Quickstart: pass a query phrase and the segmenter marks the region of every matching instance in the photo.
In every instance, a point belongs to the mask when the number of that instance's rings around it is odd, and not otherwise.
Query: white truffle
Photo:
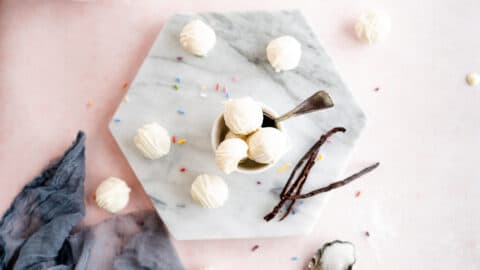
[[[246,142],[240,139],[236,138],[233,138],[222,141],[215,151],[215,160],[216,164],[221,170],[227,174],[229,174],[237,170],[239,162],[248,157],[247,156],[248,146]]]
[[[253,160],[259,163],[265,164],[269,164],[274,163],[280,159],[287,150],[287,138],[285,134],[278,129],[270,127],[262,128],[250,136],[247,140],[248,146],[249,148],[248,153],[248,157]]]
[[[134,143],[143,155],[145,157],[149,159],[157,159],[169,153],[171,145],[170,137],[166,129],[154,122],[150,124],[145,125],[141,128],[138,129],[136,134],[134,138]]]
[[[477,73],[472,72],[472,73],[467,74],[466,79],[467,83],[471,86],[474,86],[480,83],[480,75]]]
[[[387,13],[380,11],[371,11],[361,15],[355,25],[355,32],[358,38],[362,41],[367,43],[371,45],[377,42],[386,38],[390,32],[391,28],[391,21],[389,16]]]
[[[293,69],[297,67],[300,61],[301,57],[301,45],[294,37],[290,36],[281,36],[271,41],[267,46],[266,51],[267,57],[270,63],[276,72],[284,71]]]
[[[104,209],[112,213],[115,213],[123,209],[127,206],[129,199],[129,194],[131,190],[126,183],[122,180],[118,178],[114,177],[109,177],[100,184],[97,188],[95,192],[95,200],[97,204],[100,208]]]
[[[246,140],[248,136],[246,135],[242,135],[236,134],[230,131],[229,130],[225,136],[225,140],[227,139],[236,138],[241,139],[245,141]]]
[[[180,42],[184,49],[190,53],[197,56],[205,56],[214,46],[216,42],[216,36],[214,30],[209,26],[200,20],[196,19],[184,26],[180,34]]]
[[[225,107],[223,116],[225,121],[226,126],[230,129],[233,133],[241,135],[247,135],[255,131],[261,127],[263,120],[263,112],[261,104],[248,97],[242,98],[229,100],[225,102]]]
[[[229,195],[228,187],[225,181],[220,177],[216,175],[210,174],[202,174],[197,176],[191,186],[191,195],[193,200],[205,208],[217,208],[223,206],[227,200]]]

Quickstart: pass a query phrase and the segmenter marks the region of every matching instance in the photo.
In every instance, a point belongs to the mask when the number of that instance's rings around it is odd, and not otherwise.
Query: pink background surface
[[[315,250],[328,240],[341,239],[355,242],[357,249],[358,269],[480,269],[480,171],[478,161],[480,150],[480,86],[468,87],[464,80],[466,72],[480,69],[480,3],[476,0],[418,1],[285,1],[143,1],[34,1],[2,0],[0,6],[0,211],[4,212],[23,185],[31,180],[52,159],[62,154],[80,129],[87,132],[86,223],[94,223],[111,216],[95,206],[91,196],[99,182],[111,175],[123,178],[133,187],[131,201],[125,212],[152,207],[107,128],[107,124],[125,91],[121,86],[123,81],[131,81],[165,20],[176,12],[219,11],[297,8],[303,11],[369,116],[369,123],[352,159],[347,174],[377,160],[383,163],[375,173],[334,193],[312,235],[277,239],[204,241],[173,241],[187,269],[198,269],[206,264],[218,269],[301,269]],[[391,35],[387,41],[371,48],[358,43],[352,35],[352,19],[370,8],[386,10],[392,17],[393,27]],[[251,253],[250,248],[256,244],[261,245],[257,251]],[[87,109],[86,102],[93,101],[93,107]],[[368,239],[363,233],[367,230],[372,234]],[[362,191],[359,199],[354,196],[356,191]]]

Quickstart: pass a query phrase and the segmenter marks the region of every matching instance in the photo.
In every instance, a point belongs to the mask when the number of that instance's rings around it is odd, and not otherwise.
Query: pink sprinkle
[[[226,86],[223,87],[223,92],[226,93],[227,93],[227,89],[228,90]]]
[[[361,194],[360,190],[359,192],[358,190],[355,194],[355,197],[358,198]]]
[[[174,143],[175,144],[177,140],[176,137],[177,136],[172,136],[172,143]]]
[[[180,172],[182,172],[182,173],[186,171],[186,169],[187,168],[184,167],[180,168]]]
[[[219,91],[221,87],[219,83],[217,81],[215,88],[216,91]]]

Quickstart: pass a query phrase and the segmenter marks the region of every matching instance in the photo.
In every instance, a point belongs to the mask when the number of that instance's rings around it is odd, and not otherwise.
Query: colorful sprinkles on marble
[[[181,145],[186,143],[188,141],[185,139],[181,139],[177,141],[178,142],[176,143]]]
[[[283,164],[279,167],[278,166],[277,173],[282,173],[286,171],[287,169],[291,167],[291,163],[288,162]]]

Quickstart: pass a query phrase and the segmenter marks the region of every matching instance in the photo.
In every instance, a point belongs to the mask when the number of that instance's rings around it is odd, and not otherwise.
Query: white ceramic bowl
[[[214,153],[219,145],[224,139],[229,130],[225,123],[222,112],[217,118],[214,122],[211,133],[211,142]],[[249,159],[240,162],[237,172],[248,174],[254,174],[263,172],[274,166],[276,162],[268,164],[261,164]],[[273,125],[269,125],[269,127],[274,127],[286,133],[284,125],[281,122],[276,124],[272,121],[279,115],[269,107],[261,103],[264,115],[264,122],[261,127],[264,127],[266,117],[271,118]]]

